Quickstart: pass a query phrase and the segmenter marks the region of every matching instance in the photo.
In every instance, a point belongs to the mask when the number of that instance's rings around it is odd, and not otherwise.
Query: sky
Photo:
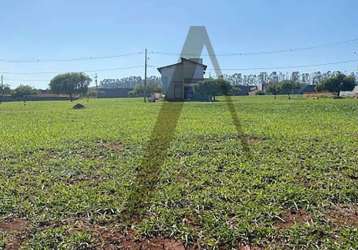
[[[219,1],[183,0],[179,1],[163,0],[40,0],[0,0],[0,71],[4,76],[5,83],[14,87],[20,84],[28,84],[38,88],[47,88],[49,80],[59,73],[81,71],[87,72],[92,78],[97,71],[99,80],[107,78],[118,78],[134,75],[144,76],[144,50],[169,53],[170,55],[149,53],[149,75],[158,75],[156,67],[176,63],[190,26],[200,25],[206,27],[216,54],[223,54],[282,50],[315,46],[319,47],[310,50],[240,56],[218,56],[220,65],[224,73],[256,73],[263,70],[253,69],[260,67],[271,68],[263,71],[275,71],[278,67],[289,66],[293,68],[276,71],[291,72],[297,70],[303,72],[338,70],[350,72],[358,70],[358,0],[227,0]],[[357,60],[349,63],[323,66],[301,67],[297,66],[338,62],[349,60]],[[52,61],[85,57],[87,60],[63,61]],[[92,59],[87,58],[118,56],[114,58]],[[211,64],[204,55],[204,61],[210,68]],[[248,70],[227,70],[225,69],[244,69]]]

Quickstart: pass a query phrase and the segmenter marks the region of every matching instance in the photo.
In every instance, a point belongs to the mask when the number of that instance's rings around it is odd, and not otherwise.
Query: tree
[[[337,96],[339,96],[341,91],[352,91],[356,85],[356,81],[354,77],[352,76],[347,76],[344,74],[339,72],[338,74],[322,81],[317,85],[317,91],[327,91],[331,92],[336,93]]]
[[[160,84],[152,83],[151,83],[147,85],[146,92],[149,95],[155,93],[161,93],[162,91]],[[134,97],[135,96],[143,96],[144,94],[144,85],[142,84],[137,84],[133,90],[131,91],[130,91],[129,95]]]
[[[229,82],[222,79],[208,79],[198,83],[194,88],[194,96],[201,98],[206,98],[210,101],[214,101],[216,100],[216,96],[225,95],[230,95],[232,90],[232,86]]]
[[[256,92],[257,97],[258,96],[265,95],[265,92],[261,90],[260,90]]]
[[[25,98],[28,96],[35,95],[39,92],[37,90],[28,85],[20,85],[16,88],[15,88],[12,95],[17,98],[21,98],[25,100]]]
[[[303,85],[297,82],[289,80],[284,80],[277,83],[274,83],[269,86],[267,91],[275,96],[279,94],[287,94],[290,99],[290,95],[295,91],[293,90],[297,90],[303,87]]]
[[[3,96],[8,95],[12,94],[11,93],[11,90],[9,86],[7,85],[0,85],[0,103],[2,102]]]
[[[272,93],[270,94],[274,95],[275,100],[276,99],[276,95],[279,94],[280,87],[278,83],[272,83],[274,84],[270,84],[267,90],[267,92]]]
[[[58,75],[52,79],[49,85],[52,92],[56,94],[64,94],[69,96],[71,102],[73,101],[73,97],[76,95],[84,95],[87,93],[89,85],[92,80],[90,77],[83,73],[71,72],[73,73],[67,73]]]
[[[9,86],[7,85],[0,85],[0,94],[3,95],[9,95],[11,94],[11,90]]]
[[[280,85],[280,93],[285,94],[292,94],[293,91],[301,88],[303,86],[299,83],[294,81],[288,80],[284,80],[279,83]]]

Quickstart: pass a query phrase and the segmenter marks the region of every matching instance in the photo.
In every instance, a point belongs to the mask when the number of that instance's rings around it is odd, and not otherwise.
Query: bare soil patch
[[[281,221],[275,225],[279,229],[287,229],[291,227],[296,224],[300,224],[309,223],[312,221],[312,218],[310,214],[304,210],[302,209],[298,209],[300,210],[290,210],[286,212],[279,217],[277,218]]]
[[[247,135],[249,136],[245,136],[245,139],[249,145],[252,145],[260,143],[267,139],[268,138],[263,137],[253,136]]]
[[[27,228],[29,223],[25,220],[20,218],[9,218],[11,219],[7,219],[4,221],[0,222],[0,231],[8,232],[8,233],[25,231]]]
[[[238,249],[241,250],[261,250],[262,248],[256,246],[252,246],[243,244],[239,244]]]
[[[127,231],[107,225],[106,227],[95,224],[91,224],[87,222],[83,221],[77,221],[74,226],[73,230],[85,230],[89,232],[98,240],[97,247],[99,249],[130,249],[139,250],[143,249],[156,250],[184,250],[186,249],[183,243],[174,239],[169,239],[160,237],[150,238],[137,238],[135,234],[131,229]]]
[[[116,152],[122,152],[124,147],[123,148],[123,144],[120,142],[110,142],[102,141],[98,141],[97,144],[98,147],[101,147],[108,150]]]
[[[185,248],[183,244],[182,243],[175,240],[170,239],[158,238],[151,238],[153,239],[149,239],[138,241],[127,241],[128,244],[123,245],[125,250],[126,249],[141,249],[160,250],[185,250]]]
[[[19,249],[21,245],[21,244],[26,238],[28,234],[29,228],[29,222],[24,219],[18,218],[10,218],[0,222],[0,231],[2,231],[9,234],[9,235],[6,242],[5,249],[8,250],[12,250]]]
[[[358,227],[358,205],[338,205],[329,211],[327,216],[329,221],[330,221],[339,226],[354,226]]]

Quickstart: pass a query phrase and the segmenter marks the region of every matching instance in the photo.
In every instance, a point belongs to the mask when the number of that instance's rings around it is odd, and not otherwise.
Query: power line
[[[20,79],[6,78],[6,81],[19,81],[34,82],[48,82],[51,80],[45,79]]]
[[[233,71],[234,70],[241,71],[260,70],[267,70],[282,69],[301,68],[305,68],[323,66],[335,65],[353,63],[358,62],[358,59],[350,59],[352,60],[347,60],[332,62],[316,64],[295,65],[287,66],[283,66],[263,67],[258,67],[246,68],[232,67],[220,68],[223,70]],[[207,68],[207,70],[215,70],[215,68]],[[157,67],[159,66],[150,65],[150,67]]]
[[[79,70],[76,72],[82,72],[91,73],[109,71],[125,70],[130,69],[141,68],[144,66],[140,65],[136,65],[138,66],[119,67],[111,68],[98,69],[84,70]],[[0,72],[0,74],[13,75],[33,75],[50,74],[59,74],[64,72],[65,71],[59,72],[61,71],[49,71],[47,72]]]
[[[120,54],[119,55],[99,56],[76,57],[74,58],[66,58],[60,59],[62,58],[43,59],[39,58],[31,59],[8,59],[0,58],[0,62],[7,63],[36,63],[65,62],[88,61],[100,60],[113,59],[132,56],[141,55],[145,52],[141,51],[136,52]],[[358,38],[351,39],[342,41],[333,42],[317,45],[305,47],[292,48],[286,49],[272,50],[262,51],[240,52],[233,52],[220,54],[216,54],[216,56],[248,56],[255,55],[276,54],[293,52],[302,51],[335,46],[358,42]],[[177,56],[181,53],[177,53],[158,51],[151,51],[147,54],[170,55]],[[209,53],[202,56],[211,56]]]
[[[269,70],[280,69],[301,68],[305,68],[322,66],[337,65],[342,64],[353,63],[358,62],[358,59],[352,59],[348,60],[316,64],[295,65],[289,66],[284,66],[262,67],[243,68],[235,67],[227,67],[221,68],[222,70],[233,71],[239,71],[262,70]],[[138,69],[143,68],[143,65],[137,65],[135,66],[122,67],[106,68],[99,69],[83,70],[76,71],[79,72],[94,73],[98,72],[113,71],[133,69]],[[33,75],[60,74],[66,71],[49,71],[47,72],[0,72],[0,74],[9,75]],[[14,81],[48,81],[45,79],[27,79],[29,80],[21,79],[11,79]],[[156,68],[159,66],[151,65],[147,65],[148,68]],[[215,70],[215,68],[208,68],[208,70]]]
[[[103,60],[110,59],[114,59],[119,58],[126,57],[143,54],[143,52],[136,52],[132,53],[129,53],[117,55],[107,56],[97,56],[79,57],[75,58],[59,59],[0,59],[0,62],[7,63],[42,63],[57,62],[55,63],[63,62],[67,62],[86,61]]]
[[[301,51],[305,51],[317,49],[327,47],[337,46],[351,43],[358,42],[358,38],[347,40],[341,41],[328,43],[317,45],[305,47],[291,48],[287,49],[273,50],[263,51],[241,52],[226,53],[220,54],[215,54],[215,56],[225,57],[226,56],[244,56],[265,55],[274,54],[289,53]],[[153,54],[164,55],[173,56],[177,56],[181,54],[177,53],[167,52],[156,51],[152,51],[149,53]],[[203,56],[211,56],[213,55],[207,54],[201,55]]]
[[[332,62],[316,64],[293,65],[287,66],[282,66],[264,67],[260,67],[244,68],[240,68],[235,66],[231,67],[222,68],[222,67],[219,69],[224,70],[232,71],[235,70],[241,71],[260,70],[267,70],[284,69],[303,68],[317,67],[322,66],[336,65],[354,63],[358,63],[358,59],[350,59],[352,60],[347,60]],[[160,66],[151,65],[147,67],[153,68],[157,68]],[[213,71],[217,68],[207,68],[207,70],[213,70]]]
[[[265,70],[282,69],[301,68],[305,68],[323,66],[335,65],[344,64],[358,62],[358,59],[352,60],[354,59],[350,60],[332,62],[317,64],[296,65],[289,66],[285,66],[267,67],[262,67],[244,68],[236,68],[232,67],[228,68],[222,68],[220,69],[230,71],[234,70],[241,71],[260,70]],[[208,68],[208,70],[215,70],[215,68]]]

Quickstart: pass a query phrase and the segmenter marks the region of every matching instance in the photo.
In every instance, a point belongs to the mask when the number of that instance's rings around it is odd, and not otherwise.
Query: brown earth
[[[296,224],[301,224],[308,223],[312,221],[312,218],[310,214],[304,210],[302,209],[298,209],[300,210],[290,210],[284,213],[279,217],[278,217],[280,220],[280,222],[276,224],[276,227],[279,229],[287,229],[291,227]]]
[[[353,226],[358,227],[358,205],[337,205],[328,212],[327,216],[329,221],[330,221],[339,226]]]
[[[15,232],[24,231],[27,229],[28,223],[26,220],[18,218],[9,218],[11,219],[7,219],[1,222],[0,223],[0,231],[9,232]]]
[[[90,224],[86,222],[82,221],[77,221],[73,230],[85,230],[91,233],[96,240],[98,249],[130,249],[139,250],[143,249],[156,250],[183,250],[187,249],[182,242],[173,239],[169,239],[162,237],[157,237],[145,239],[143,238],[137,238],[135,234],[132,230],[124,231],[123,230],[108,226],[105,227],[94,224]]]
[[[8,234],[9,236],[7,237],[5,249],[8,250],[12,250],[19,249],[21,245],[21,244],[27,236],[27,232],[29,229],[29,223],[25,219],[17,218],[9,218],[0,222],[0,231],[2,231]]]

